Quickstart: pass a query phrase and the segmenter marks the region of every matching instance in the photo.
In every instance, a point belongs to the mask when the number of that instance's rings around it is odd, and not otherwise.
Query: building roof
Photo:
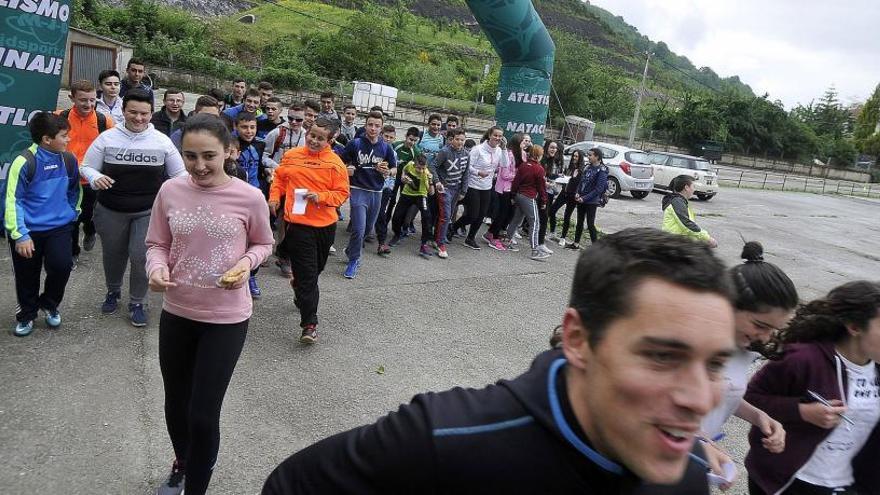
[[[129,48],[134,48],[134,46],[126,43],[122,42],[94,33],[70,26],[69,30],[77,32],[85,35],[91,37],[99,39],[122,47]]]

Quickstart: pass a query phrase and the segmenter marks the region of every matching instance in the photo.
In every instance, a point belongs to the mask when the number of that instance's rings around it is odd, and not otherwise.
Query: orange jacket
[[[279,202],[283,199],[284,220],[290,223],[307,225],[315,227],[325,227],[338,221],[336,208],[342,205],[349,197],[349,178],[347,170],[338,156],[328,147],[317,153],[312,152],[305,146],[292,149],[285,153],[279,166],[275,171],[274,179],[270,187],[269,202]],[[304,215],[293,215],[294,189],[305,189],[318,195],[318,203],[308,202]]]
[[[81,117],[74,107],[68,112],[68,122],[70,126],[68,133],[70,140],[66,150],[75,155],[79,164],[82,164],[87,150],[94,140],[98,137],[99,133],[97,117],[97,111],[93,110],[87,117]],[[107,129],[114,127],[114,121],[109,115],[105,115]],[[81,178],[81,184],[87,184],[88,182]],[[64,111],[60,110],[55,113],[60,114]]]

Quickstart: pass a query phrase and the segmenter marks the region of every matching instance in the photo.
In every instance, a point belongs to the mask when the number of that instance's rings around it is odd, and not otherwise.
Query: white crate
[[[365,82],[353,81],[354,87],[352,99],[352,104],[356,107],[359,112],[368,112],[371,107],[380,105],[385,113],[391,114],[395,111],[398,88],[392,87],[370,82]]]

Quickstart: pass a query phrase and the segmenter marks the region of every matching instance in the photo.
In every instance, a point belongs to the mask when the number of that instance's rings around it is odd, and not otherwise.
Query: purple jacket
[[[752,427],[749,436],[750,449],[744,462],[750,478],[769,494],[777,493],[789,483],[801,467],[807,462],[821,442],[830,434],[832,430],[820,428],[804,421],[800,416],[798,404],[812,401],[806,391],[811,390],[830,400],[836,399],[841,400],[846,394],[847,379],[845,366],[837,360],[832,342],[816,343],[787,345],[783,359],[769,362],[754,375],[749,384],[744,399],[781,423],[786,431],[786,446],[784,452],[777,454],[769,453],[761,444],[762,434],[756,427]],[[867,442],[852,462],[855,484],[860,494],[871,495],[880,495],[880,427],[875,426]]]

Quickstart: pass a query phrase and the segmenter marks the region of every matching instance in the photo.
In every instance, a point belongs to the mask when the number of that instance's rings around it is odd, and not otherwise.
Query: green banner
[[[70,0],[0,0],[0,163],[5,171],[9,162],[32,142],[26,126],[30,118],[36,111],[56,109],[71,11]]]
[[[555,45],[530,0],[467,0],[467,4],[487,37],[502,60],[496,104],[496,121],[509,139],[517,131],[530,134],[534,143],[543,144],[550,99],[550,79],[552,75],[555,55]]]

